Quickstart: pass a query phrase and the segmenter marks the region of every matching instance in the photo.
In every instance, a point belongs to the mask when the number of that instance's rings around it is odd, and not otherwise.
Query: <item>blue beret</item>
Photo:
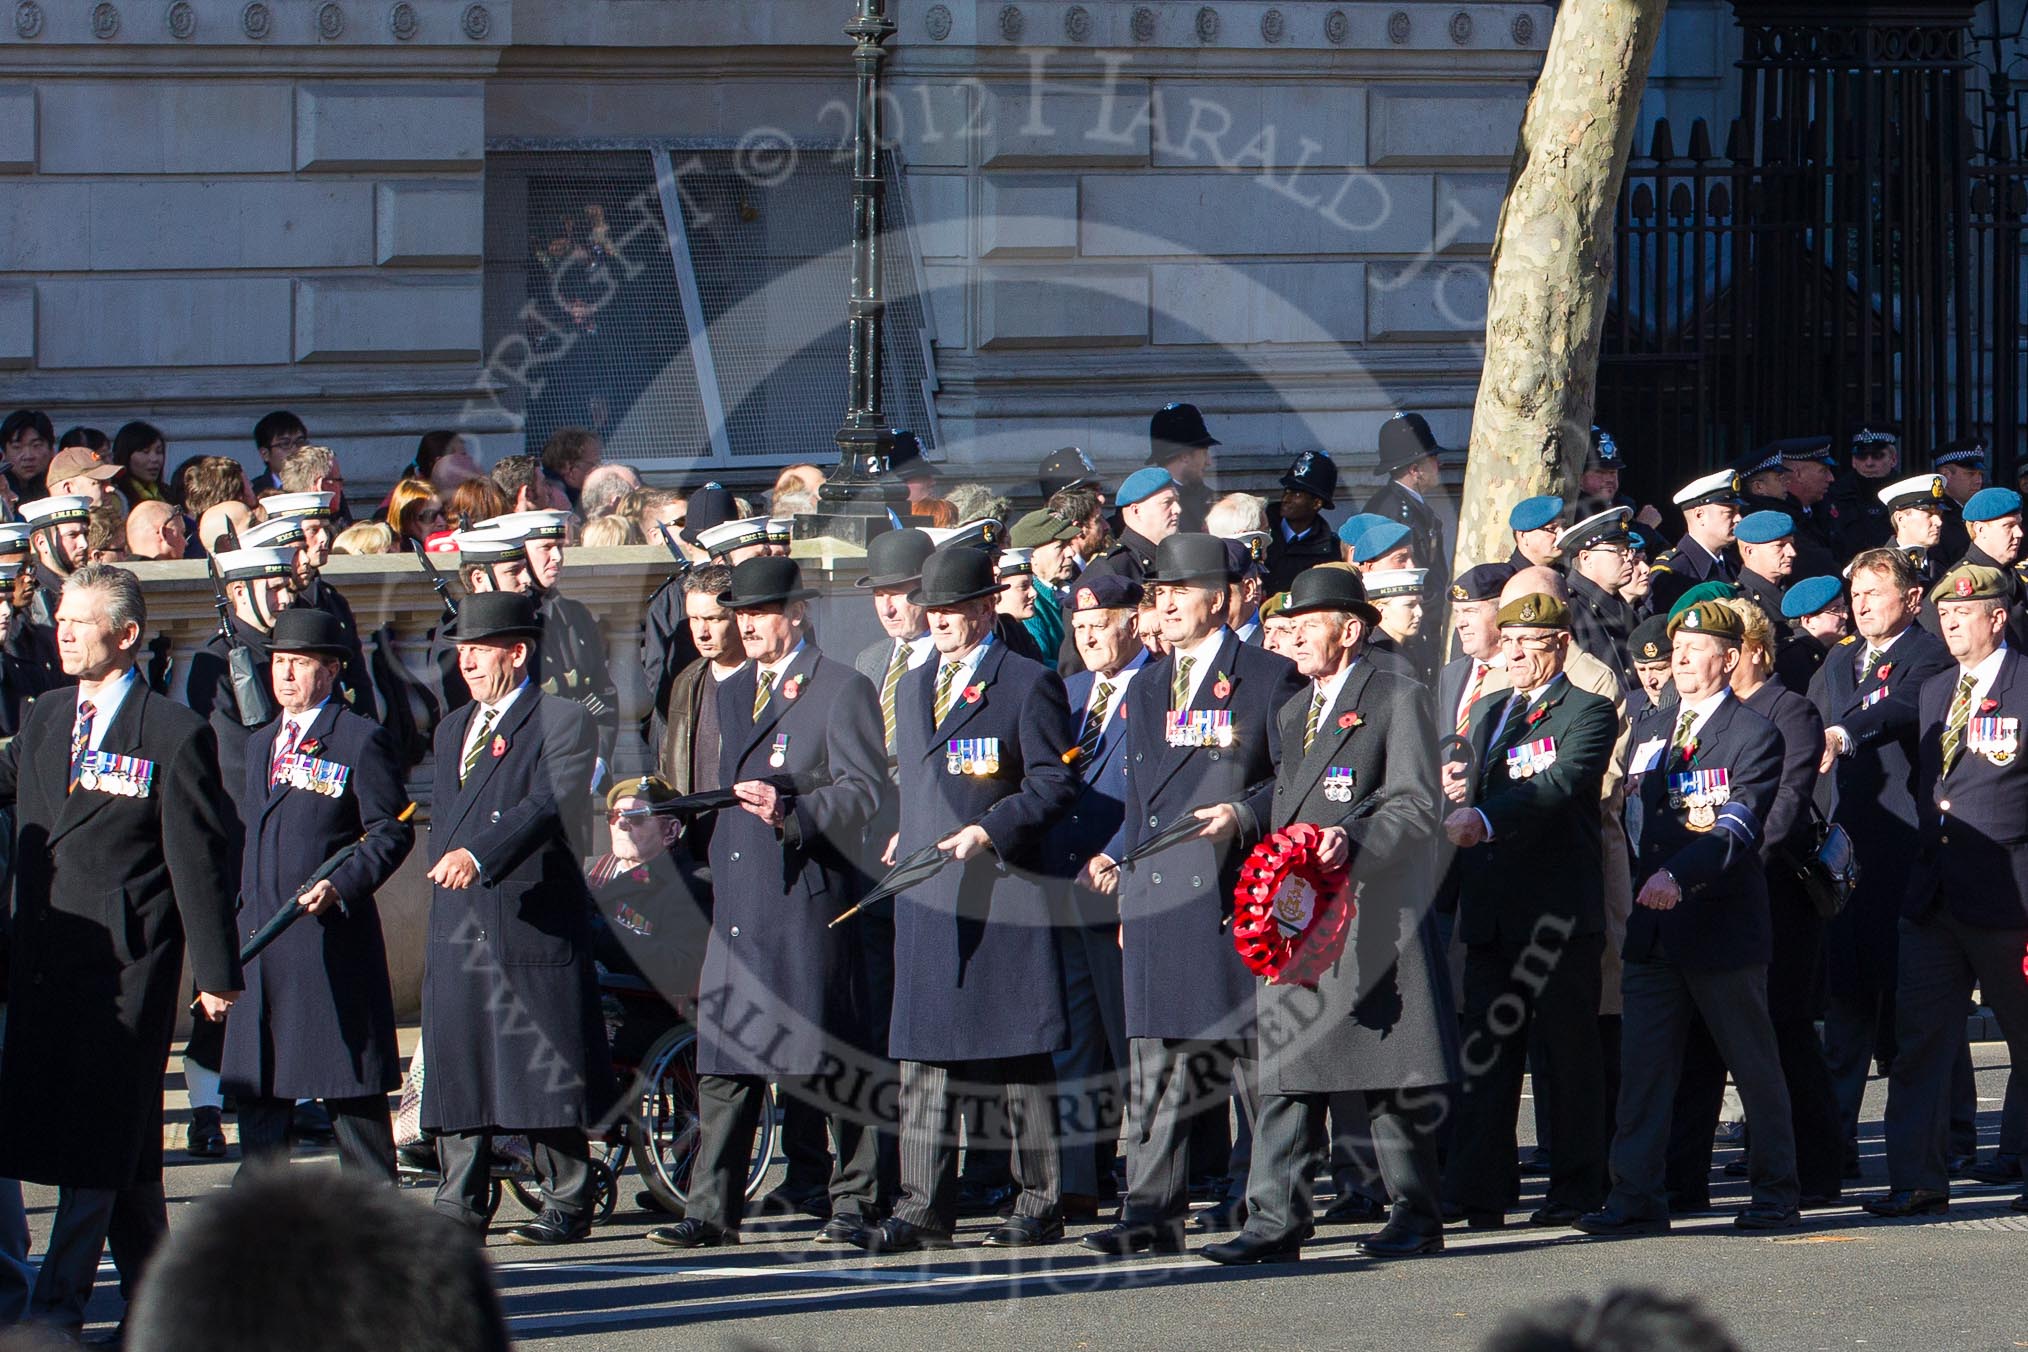
[[[1148,498],[1174,485],[1174,480],[1167,470],[1158,466],[1150,466],[1134,471],[1122,483],[1116,497],[1117,505],[1121,507],[1129,506]]]
[[[1814,576],[1795,583],[1784,592],[1781,607],[1783,617],[1790,620],[1803,618],[1823,610],[1842,594],[1843,580],[1835,576]]]
[[[1357,563],[1368,563],[1407,542],[1410,538],[1410,529],[1400,522],[1388,520],[1371,526],[1353,543],[1353,561]]]
[[[1349,547],[1356,546],[1360,539],[1370,527],[1388,522],[1390,518],[1378,514],[1362,512],[1347,519],[1338,529],[1337,534],[1341,543]]]
[[[1565,503],[1560,497],[1546,495],[1528,498],[1519,503],[1510,513],[1509,522],[1510,528],[1516,531],[1527,531],[1545,528],[1553,524],[1561,517]]]
[[[1071,589],[1068,608],[1071,614],[1089,610],[1138,608],[1144,595],[1142,586],[1130,578],[1112,573],[1103,573],[1098,576],[1077,582]]]
[[[1645,553],[1648,547],[1645,537],[1640,532],[1630,529],[1627,533],[1630,546],[1636,553]]]
[[[1966,502],[1962,510],[1963,520],[1969,523],[1988,521],[2023,511],[2023,499],[2019,493],[2011,489],[1989,486],[1972,495]]]
[[[1774,510],[1763,510],[1751,513],[1739,522],[1735,531],[1737,539],[1744,543],[1763,544],[1775,542],[1793,535],[1796,524],[1787,512]]]

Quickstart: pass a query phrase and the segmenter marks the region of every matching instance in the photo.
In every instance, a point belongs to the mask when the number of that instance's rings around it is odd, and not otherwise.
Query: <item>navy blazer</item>
[[[1058,878],[1075,879],[1090,858],[1102,853],[1117,861],[1122,852],[1128,788],[1125,710],[1127,699],[1147,668],[1145,658],[1137,658],[1126,692],[1122,692],[1101,734],[1097,750],[1089,761],[1080,760],[1071,767],[1078,778],[1078,790],[1068,813],[1052,828],[1045,842],[1044,857]],[[1078,923],[1116,925],[1119,919],[1117,900],[1075,887],[1070,888],[1070,919]],[[1065,683],[1074,739],[1081,732],[1096,677],[1088,670],[1071,675]]]
[[[1055,1052],[1069,1039],[1060,966],[1045,879],[1043,841],[1076,794],[1076,779],[1063,757],[1076,743],[1062,682],[1053,671],[994,642],[982,654],[969,684],[934,727],[934,686],[941,659],[933,659],[904,675],[897,689],[897,763],[901,804],[897,860],[975,823],[983,826],[993,846],[961,865],[950,865],[896,898],[894,914],[894,988],[889,1051],[894,1058],[921,1061],[960,1061]],[[946,757],[949,741],[991,738],[999,743],[999,766],[994,774],[953,772]]]
[[[795,773],[829,777],[829,783],[793,797],[779,829],[740,807],[720,812],[709,846],[715,895],[711,933],[700,983],[697,1060],[699,1073],[775,1077],[816,1074],[836,1055],[834,1041],[865,1046],[867,997],[857,924],[830,925],[858,899],[864,832],[887,785],[878,699],[866,678],[806,642],[790,661],[756,721],[753,710],[759,672],[752,662],[719,684],[716,693],[721,742],[719,780],[725,785]]]
[[[1827,979],[1833,993],[1890,992],[1895,984],[1898,921],[1908,888],[1909,869],[1919,844],[1919,690],[1930,677],[1955,666],[1940,638],[1912,623],[1860,679],[1854,671],[1866,641],[1855,636],[1834,644],[1810,684],[1810,696],[1827,726],[1843,726],[1855,748],[1835,762],[1828,810],[1851,834],[1861,866],[1860,879],[1846,908],[1826,925]]]
[[[1626,960],[1672,961],[1682,967],[1720,970],[1769,963],[1772,955],[1772,932],[1762,846],[1781,783],[1783,742],[1775,726],[1727,692],[1683,751],[1669,746],[1680,707],[1650,710],[1633,726],[1623,764],[1627,786],[1626,824],[1632,856],[1632,882],[1637,893],[1658,870],[1666,869],[1678,882],[1682,895],[1675,907],[1662,912],[1636,903],[1630,916],[1623,951]],[[1686,770],[1726,770],[1728,800],[1715,810],[1715,824],[1703,832],[1690,829],[1688,810],[1670,805],[1670,777]]]
[[[341,907],[295,923],[247,966],[245,992],[227,1020],[222,1077],[228,1093],[262,1098],[348,1098],[388,1092],[400,1083],[400,1066],[387,957],[374,893],[392,877],[413,848],[414,830],[399,818],[407,802],[400,759],[386,731],[344,707],[336,692],[311,721],[297,754],[348,767],[347,781],[336,797],[268,781],[281,720],[266,725],[249,741],[240,800],[246,817],[238,922],[242,944],[281,909],[296,905],[296,893],[314,870],[348,844],[359,846],[330,879],[340,896]]]
[[[1306,686],[1287,658],[1242,644],[1227,630],[1192,699],[1192,710],[1229,709],[1235,734],[1230,748],[1169,746],[1165,734],[1175,665],[1173,654],[1145,666],[1125,696],[1130,774],[1123,845],[1127,850],[1203,807],[1230,802],[1242,809],[1240,837],[1215,844],[1200,837],[1184,841],[1123,871],[1120,884],[1128,1036],[1188,1039],[1251,1036],[1254,976],[1237,956],[1227,924],[1239,869],[1272,815],[1275,767],[1280,757],[1279,711]]]
[[[2028,926],[2028,764],[2017,741],[2028,727],[2028,675],[2021,653],[2006,651],[1991,687],[1971,711],[1971,716],[2013,720],[2017,749],[1974,752],[1966,745],[1947,774],[1942,767],[1942,733],[1960,674],[1955,665],[1927,680],[1920,693],[1920,773],[1925,807],[1916,858],[1910,870],[1904,913],[1920,921],[1944,909],[1961,923],[1982,928],[2017,930]]]

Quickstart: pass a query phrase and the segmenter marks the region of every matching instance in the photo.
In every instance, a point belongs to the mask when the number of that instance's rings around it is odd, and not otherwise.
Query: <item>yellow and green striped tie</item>
[[[960,669],[961,664],[957,662],[945,662],[940,670],[934,696],[934,721],[940,725],[948,714],[951,706],[955,679]]]
[[[902,642],[897,645],[881,686],[880,701],[887,749],[891,755],[896,749],[897,715],[897,694],[899,681],[908,669],[909,644]]]
[[[777,677],[777,672],[762,670],[759,674],[756,694],[751,717],[757,722],[770,697],[773,686]]]
[[[1971,705],[1971,695],[1975,682],[1974,676],[1968,672],[1962,676],[1956,687],[1954,697],[1949,709],[1941,741],[1943,773],[1948,774],[1954,766],[1962,753]]]

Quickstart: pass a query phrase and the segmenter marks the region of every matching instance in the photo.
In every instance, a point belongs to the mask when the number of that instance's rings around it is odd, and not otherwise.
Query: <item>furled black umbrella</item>
[[[653,816],[695,816],[737,807],[739,800],[732,787],[701,792],[623,810],[621,815],[629,819]],[[803,794],[833,783],[831,776],[802,773],[767,777],[760,781],[769,784],[785,795]]]
[[[328,879],[354,855],[363,841],[363,837],[342,847],[316,869],[297,890],[290,903],[282,907],[247,941],[240,954],[242,964],[249,962],[307,912],[300,902],[302,897],[319,883]],[[416,812],[416,804],[410,803],[397,819],[406,822]]]
[[[1131,865],[1197,836],[1203,831],[1205,823],[1195,815],[1194,810],[1126,852],[1114,865],[1122,871]],[[1234,801],[1242,801],[1274,782],[1267,779],[1242,789]]]
[[[939,849],[936,844],[931,844],[910,854],[901,860],[856,904],[831,921],[829,927],[834,927],[871,906],[891,898],[908,889],[924,882],[953,860],[953,856]]]

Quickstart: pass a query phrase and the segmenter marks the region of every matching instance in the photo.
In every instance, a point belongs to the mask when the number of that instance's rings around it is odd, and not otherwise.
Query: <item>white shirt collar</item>
[[[908,650],[907,666],[911,670],[917,668],[933,654],[934,646],[930,635],[926,632],[912,639],[892,641]],[[895,650],[891,646],[889,656],[890,663]]]
[[[530,686],[531,681],[524,677],[523,681],[512,689],[496,703],[488,705],[483,704],[479,706],[479,711],[475,716],[475,721],[489,712],[493,715],[493,720],[496,724],[514,703],[522,692]]]
[[[1344,686],[1357,666],[1360,659],[1356,658],[1342,670],[1320,684],[1313,682],[1313,700],[1317,690],[1321,689],[1324,696],[1324,708],[1328,710],[1336,705]]]
[[[990,630],[982,641],[963,656],[954,660],[939,657],[937,677],[941,681],[943,666],[954,665],[958,668],[958,675],[953,678],[954,683],[961,685],[969,683],[972,675],[977,669],[984,656],[996,640]]]
[[[300,713],[283,715],[284,724],[295,727],[296,731],[294,739],[298,744],[331,699],[327,696],[325,700]],[[278,735],[277,746],[288,744],[290,739],[286,728]]]
[[[1675,719],[1676,723],[1680,725],[1683,715],[1687,713],[1693,715],[1687,736],[1694,737],[1712,715],[1731,695],[1729,687],[1721,687],[1717,692],[1696,703],[1683,702],[1679,704]]]
[[[1960,666],[1960,678],[1970,674],[1974,682],[1971,697],[1975,704],[1985,696],[1995,681],[2007,651],[2007,646],[2003,643],[1976,666],[1968,670]]]
[[[1141,648],[1130,661],[1117,672],[1109,676],[1093,672],[1094,677],[1086,706],[1087,710],[1097,702],[1097,692],[1101,683],[1109,684],[1111,688],[1108,704],[1108,712],[1118,704],[1134,675],[1148,663],[1147,649]]]
[[[800,641],[785,655],[774,662],[760,665],[756,673],[769,673],[777,683],[784,672],[794,661],[803,649],[805,642]]]

